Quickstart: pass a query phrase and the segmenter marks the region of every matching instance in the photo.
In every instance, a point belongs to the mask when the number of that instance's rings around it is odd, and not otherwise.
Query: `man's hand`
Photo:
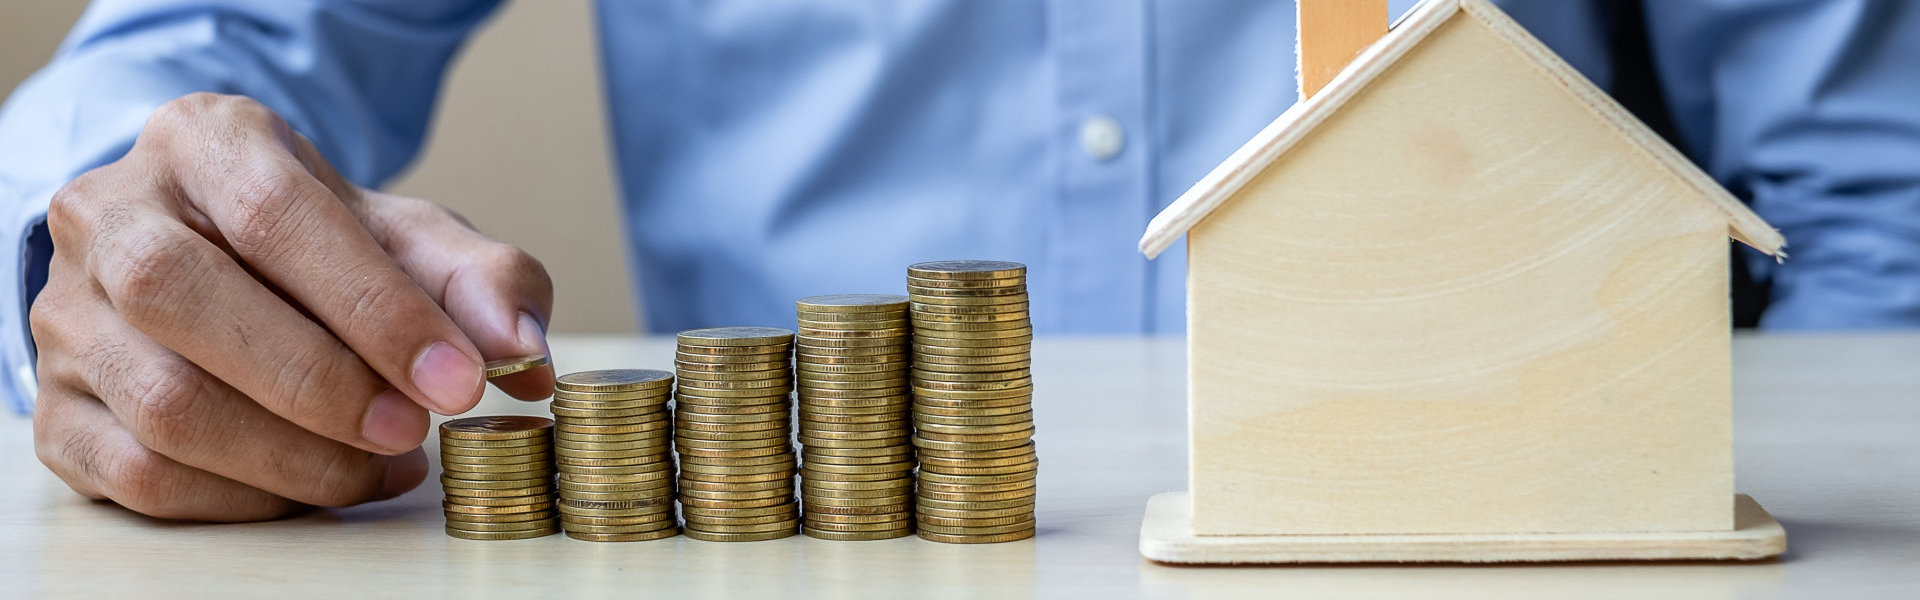
[[[268,109],[246,98],[198,94],[176,100],[155,111],[129,155],[71,181],[53,200],[47,218],[55,249],[48,280],[30,313],[41,387],[34,422],[38,457],[77,492],[160,518],[230,521],[276,518],[313,506],[342,506],[392,497],[418,485],[428,469],[419,447],[429,427],[427,411],[453,415],[470,409],[481,396],[483,359],[545,353],[544,329],[551,302],[551,283],[542,265],[519,249],[487,239],[451,212],[431,203],[364,191],[340,179],[313,146]],[[550,367],[502,378],[501,388],[520,399],[542,399],[553,387]]]

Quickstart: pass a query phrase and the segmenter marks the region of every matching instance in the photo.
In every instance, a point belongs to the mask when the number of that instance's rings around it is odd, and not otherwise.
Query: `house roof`
[[[1486,0],[1424,0],[1392,28],[1390,32],[1357,56],[1350,65],[1313,97],[1295,104],[1153,218],[1138,245],[1141,251],[1152,259],[1235,195],[1271,163],[1281,157],[1451,18],[1462,15],[1475,19],[1531,59],[1633,144],[1726,215],[1731,237],[1769,255],[1784,259],[1782,235],[1616,102]]]

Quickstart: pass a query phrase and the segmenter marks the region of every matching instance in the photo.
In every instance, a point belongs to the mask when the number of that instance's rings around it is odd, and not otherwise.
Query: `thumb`
[[[541,262],[517,247],[486,238],[453,212],[429,201],[367,191],[363,214],[370,232],[401,268],[417,282],[467,336],[487,361],[548,354],[546,332],[552,305],[552,281]],[[554,369],[549,365],[495,379],[493,383],[506,393],[522,400],[537,400],[550,396],[554,385]]]

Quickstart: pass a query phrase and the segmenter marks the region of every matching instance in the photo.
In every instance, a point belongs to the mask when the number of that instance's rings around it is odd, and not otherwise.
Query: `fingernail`
[[[427,415],[414,402],[401,392],[390,389],[379,394],[373,399],[363,419],[362,435],[365,440],[385,450],[387,454],[397,454],[416,447],[423,438],[428,419]]]
[[[375,500],[385,500],[397,497],[418,486],[424,479],[428,469],[424,451],[417,448],[413,451],[389,460],[389,465],[383,485]]]
[[[482,366],[446,342],[436,342],[417,358],[411,372],[413,383],[425,397],[429,409],[444,415],[456,414],[466,409],[481,389]]]
[[[544,329],[537,320],[531,314],[523,312],[519,314],[518,327],[518,338],[523,350],[529,354],[545,354],[549,352]]]

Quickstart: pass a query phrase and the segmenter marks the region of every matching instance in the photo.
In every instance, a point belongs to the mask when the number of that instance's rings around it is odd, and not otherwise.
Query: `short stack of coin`
[[[480,540],[511,540],[546,536],[558,532],[554,502],[554,469],[551,449],[553,421],[539,417],[517,416],[488,416],[450,420],[439,426],[446,533],[452,537]]]
[[[800,408],[799,437],[803,447],[802,500],[805,511],[804,533],[815,538],[838,540],[874,540],[900,537],[913,534],[913,457],[908,372],[911,344],[907,297],[895,295],[847,294],[806,298],[797,302],[796,368]]]
[[[668,405],[675,376],[667,371],[640,369],[618,369],[573,373],[558,378],[551,408],[556,420],[554,442],[559,474],[559,507],[561,524],[568,536],[581,540],[613,542],[653,540],[678,535],[679,524],[675,509],[675,468],[671,449],[672,423]]]
[[[1025,539],[1033,535],[1038,461],[1033,442],[1031,356],[1032,327],[1029,319],[1024,264],[995,261],[941,261],[912,265],[907,272],[913,328],[913,415],[920,468],[916,508],[919,536],[928,540],[953,543],[991,543]]]
[[[760,541],[792,536],[800,523],[799,506],[794,497],[795,454],[792,449],[792,330],[757,327],[730,327],[684,331],[678,335],[676,367],[678,378],[675,409],[675,441],[681,464],[680,496],[687,537],[709,541]]]

